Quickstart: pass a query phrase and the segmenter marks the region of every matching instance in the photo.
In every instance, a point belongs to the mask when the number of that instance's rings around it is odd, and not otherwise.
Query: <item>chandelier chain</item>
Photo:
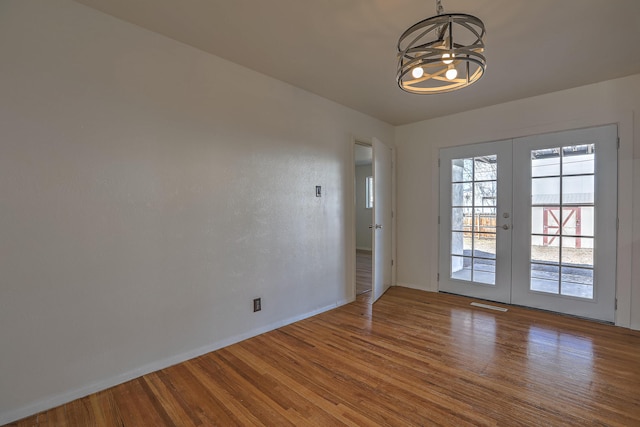
[[[442,1],[440,0],[436,0],[436,11],[437,15],[441,15],[444,13],[444,9],[442,5]]]

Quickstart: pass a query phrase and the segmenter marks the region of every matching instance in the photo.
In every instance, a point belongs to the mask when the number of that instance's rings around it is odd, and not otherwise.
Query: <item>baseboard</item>
[[[13,410],[0,414],[0,425],[4,425],[56,407],[89,395],[115,386],[142,376],[177,364],[262,334],[333,309],[352,302],[352,300],[344,299],[337,302],[311,311],[303,314],[284,319],[238,335],[217,341],[208,345],[161,360],[150,363],[129,371],[76,389],[51,396]]]
[[[413,284],[401,282],[397,282],[395,286],[424,291],[427,292],[437,292],[437,290],[424,288],[425,287]]]

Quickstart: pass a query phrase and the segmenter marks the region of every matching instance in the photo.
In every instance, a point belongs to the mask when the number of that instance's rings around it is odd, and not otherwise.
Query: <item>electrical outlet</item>
[[[255,298],[253,301],[253,311],[256,312],[261,311],[261,298]]]
[[[321,197],[322,193],[321,188],[321,186],[316,186],[316,197]]]

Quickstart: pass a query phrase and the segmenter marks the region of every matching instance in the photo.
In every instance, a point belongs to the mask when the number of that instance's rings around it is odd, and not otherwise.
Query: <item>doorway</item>
[[[372,238],[373,210],[374,197],[373,184],[373,148],[369,145],[358,142],[355,145],[355,190],[356,258],[356,295],[369,294],[372,290],[372,253],[373,249]]]
[[[363,295],[368,295],[369,302],[375,302],[391,286],[394,276],[393,246],[394,248],[393,221],[393,149],[373,137],[369,144],[354,140],[354,157],[356,162],[354,175],[355,207],[354,222],[356,231],[354,248],[355,252],[354,275],[359,275],[362,283],[359,289]],[[357,276],[354,285],[358,290]]]
[[[440,153],[440,233],[439,290],[490,300],[526,306],[612,322],[615,316],[615,306],[617,215],[617,126],[612,125],[443,149]]]

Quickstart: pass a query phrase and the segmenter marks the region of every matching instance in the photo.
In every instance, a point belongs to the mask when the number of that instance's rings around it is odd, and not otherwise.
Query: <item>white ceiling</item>
[[[443,0],[445,12],[459,12],[473,14],[483,20],[487,29],[486,47],[487,69],[484,77],[475,85],[454,93],[435,95],[414,95],[403,92],[396,85],[396,44],[399,36],[410,25],[435,14],[435,0],[99,0],[75,0],[81,3],[314,93],[395,125],[403,124],[620,77],[640,73],[640,0]]]

